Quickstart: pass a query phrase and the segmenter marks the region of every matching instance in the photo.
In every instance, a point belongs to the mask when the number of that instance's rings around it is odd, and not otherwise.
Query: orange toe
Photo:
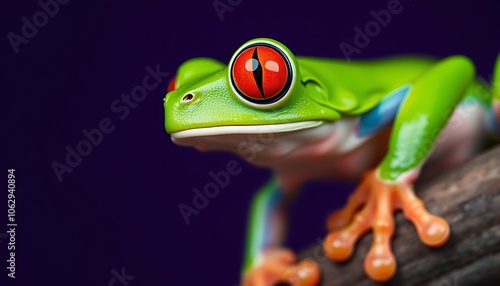
[[[441,218],[436,216],[430,215],[425,221],[421,222],[414,222],[419,234],[421,241],[428,246],[433,247],[438,247],[444,244],[449,238],[450,233],[450,229],[448,224],[445,220]]]
[[[401,208],[406,217],[413,223],[416,228],[422,242],[428,246],[433,247],[437,247],[442,245],[449,239],[450,231],[449,225],[445,220],[440,217],[430,214],[425,207],[422,201],[414,193],[413,189],[407,186],[398,186],[397,191]]]
[[[306,259],[296,265],[289,267],[285,273],[282,280],[294,286],[317,286],[320,279],[320,273],[318,265],[312,260]]]
[[[350,195],[347,201],[345,206],[340,210],[336,211],[329,216],[327,220],[327,230],[332,231],[337,230],[343,227],[348,225],[352,220],[356,212],[362,205],[367,202],[369,192],[368,183],[363,183]]]
[[[369,253],[365,259],[364,267],[367,274],[371,279],[375,281],[380,282],[388,281],[395,274],[397,266],[396,265],[396,261],[394,256],[390,250],[386,249],[381,245],[380,248],[374,247]]]
[[[343,227],[349,223],[351,219],[351,217],[348,212],[336,211],[330,215],[327,220],[327,230],[332,231],[337,230]]]
[[[332,260],[338,262],[342,262],[347,260],[351,255],[353,251],[353,243],[351,238],[345,236],[338,232],[336,232],[328,235],[323,243],[323,248],[326,255]]]
[[[325,254],[334,261],[341,262],[347,260],[351,255],[355,245],[359,238],[368,231],[371,226],[374,208],[373,209],[373,204],[370,204],[355,215],[353,221],[347,226],[340,230],[331,232],[324,240],[323,247]]]
[[[393,195],[392,197],[393,186],[389,186],[378,181],[374,187],[373,193],[376,206],[375,217],[372,224],[373,234],[373,241],[372,246],[365,260],[365,272],[374,280],[380,282],[389,280],[394,274],[396,270],[396,261],[391,249],[391,242],[395,227],[392,213],[394,208]]]

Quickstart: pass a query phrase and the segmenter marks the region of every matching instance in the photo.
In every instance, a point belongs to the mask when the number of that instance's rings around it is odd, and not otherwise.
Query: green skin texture
[[[249,125],[274,124],[316,120],[334,121],[344,117],[360,115],[376,105],[391,91],[405,84],[412,84],[412,89],[398,113],[394,124],[388,153],[379,167],[380,177],[385,180],[394,181],[404,173],[418,166],[427,155],[433,143],[454,110],[468,90],[477,90],[474,65],[468,58],[461,56],[453,56],[440,61],[436,61],[422,58],[398,58],[369,62],[354,62],[348,63],[338,60],[297,57],[291,58],[297,70],[296,79],[285,102],[272,109],[258,109],[243,102],[230,87],[227,66],[215,60],[206,58],[198,58],[187,61],[179,67],[177,74],[178,88],[167,94],[165,102],[165,125],[168,133],[197,128],[230,125]],[[490,104],[492,93],[486,90],[483,94],[470,94],[486,104]],[[181,98],[188,93],[192,93],[196,99],[188,103],[182,103]],[[269,39],[262,39],[271,42],[291,54],[287,47],[276,41]]]
[[[166,95],[165,102],[165,126],[168,133],[196,128],[237,125],[263,125],[315,120],[334,121],[339,119],[361,115],[375,106],[393,90],[407,84],[411,84],[411,90],[402,103],[393,124],[388,151],[377,169],[380,178],[389,183],[396,181],[407,172],[419,167],[426,159],[437,137],[444,127],[455,109],[465,97],[477,100],[487,107],[491,105],[493,94],[500,99],[498,83],[494,93],[475,79],[475,69],[471,60],[463,56],[452,56],[438,61],[433,59],[417,57],[401,57],[379,60],[348,63],[342,60],[302,57],[296,57],[282,44],[272,39],[262,38],[251,41],[261,40],[272,43],[289,55],[296,72],[289,94],[278,105],[271,108],[257,108],[246,103],[233,91],[228,74],[228,66],[210,58],[197,58],[189,60],[180,66],[177,73],[177,88]],[[270,196],[272,190],[277,188],[275,181],[271,181],[255,198],[252,208],[249,232],[254,233],[260,231],[257,217],[265,202],[264,197]],[[258,250],[250,237],[248,244],[244,270],[250,268]],[[188,93],[194,94],[194,99],[188,103],[182,102],[182,97]],[[500,82],[500,73],[496,72],[495,82]],[[500,61],[497,61],[496,70],[500,72]]]

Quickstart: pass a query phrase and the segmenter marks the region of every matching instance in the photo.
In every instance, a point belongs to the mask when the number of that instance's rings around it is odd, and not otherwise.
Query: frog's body
[[[258,193],[253,203],[245,264],[245,282],[250,285],[280,280],[278,273],[286,270],[293,261],[289,252],[278,250],[263,253],[264,249],[278,249],[283,238],[287,202],[305,181],[324,178],[357,181],[369,170],[377,168],[365,177],[362,184],[353,194],[346,207],[329,218],[328,226],[330,233],[325,240],[324,249],[330,258],[340,261],[348,258],[357,239],[370,228],[374,229],[376,241],[365,263],[366,272],[375,280],[388,280],[395,271],[395,260],[390,250],[390,239],[394,229],[391,211],[400,207],[417,227],[421,238],[429,246],[439,246],[448,239],[449,227],[443,220],[428,213],[411,191],[411,186],[426,162],[423,172],[441,171],[467,159],[479,149],[487,132],[485,118],[494,128],[500,121],[500,104],[492,98],[500,98],[497,88],[492,91],[474,78],[474,69],[468,58],[457,56],[440,61],[417,57],[402,57],[372,61],[347,63],[337,60],[296,57],[283,45],[270,39],[255,39],[245,44],[235,53],[228,67],[211,59],[192,59],[181,66],[165,102],[167,130],[177,144],[194,146],[201,150],[227,150],[238,154],[254,164],[269,167],[275,172],[275,178]],[[304,283],[314,284],[317,279],[317,270],[313,263],[307,262],[287,270]],[[363,205],[363,209],[356,214],[356,210]]]
[[[194,146],[204,151],[223,150],[239,154],[248,159],[252,164],[271,168],[284,185],[300,185],[307,180],[320,179],[326,179],[358,181],[366,170],[373,168],[379,163],[387,150],[392,120],[378,130],[363,136],[359,135],[361,116],[348,116],[332,122],[312,121],[310,127],[294,131],[278,132],[279,125],[261,125],[256,129],[250,130],[253,126],[239,126],[233,130],[227,129],[219,132],[218,135],[202,137],[183,137],[187,135],[181,132],[172,135],[173,141],[180,145]],[[467,100],[457,107],[448,127],[443,130],[441,142],[436,145],[427,162],[436,161],[432,166],[433,170],[443,170],[453,166],[465,160],[477,151],[486,135],[487,131],[484,120],[488,113],[488,106],[481,104],[471,104]],[[455,142],[464,143],[459,145]]]

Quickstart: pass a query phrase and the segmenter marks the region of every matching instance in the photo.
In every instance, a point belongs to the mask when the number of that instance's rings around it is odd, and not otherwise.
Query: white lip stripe
[[[172,133],[171,136],[174,139],[179,139],[192,137],[211,136],[233,134],[257,134],[276,133],[287,132],[316,127],[324,123],[322,121],[305,121],[301,122],[297,122],[280,124],[260,125],[251,125],[229,126],[219,126],[215,127],[199,128]]]

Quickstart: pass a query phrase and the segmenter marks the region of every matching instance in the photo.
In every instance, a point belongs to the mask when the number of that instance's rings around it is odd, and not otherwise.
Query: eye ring
[[[228,69],[229,73],[230,85],[233,90],[243,102],[255,107],[262,108],[273,107],[283,102],[289,93],[295,79],[295,69],[289,53],[274,43],[262,40],[251,41],[241,46],[235,53],[232,58]],[[264,55],[259,59],[259,51]],[[235,66],[238,70],[235,73]],[[267,61],[263,62],[267,57]]]

